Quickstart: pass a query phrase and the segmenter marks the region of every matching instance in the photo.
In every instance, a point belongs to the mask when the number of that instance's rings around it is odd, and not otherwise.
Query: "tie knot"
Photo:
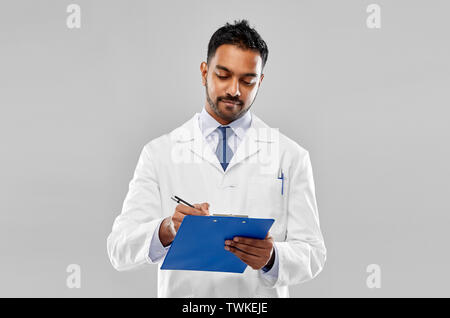
[[[221,131],[223,139],[224,138],[226,138],[226,134],[227,136],[226,132],[228,128],[232,128],[229,126],[220,126],[217,128]]]

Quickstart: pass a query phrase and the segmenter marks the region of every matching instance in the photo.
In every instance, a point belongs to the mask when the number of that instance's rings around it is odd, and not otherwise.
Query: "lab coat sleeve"
[[[288,214],[286,239],[282,242],[275,242],[279,264],[278,273],[278,278],[275,283],[269,284],[275,287],[298,284],[312,279],[321,272],[326,260],[326,249],[320,228],[312,169],[309,154],[307,151],[302,157],[295,160],[291,170],[290,176],[289,193],[287,211]]]
[[[264,268],[260,269],[260,276],[270,284],[270,282],[275,283],[278,277],[279,265],[279,260],[278,262],[279,257],[277,255],[278,253],[276,249],[276,245],[274,243],[274,252],[273,250],[274,256],[274,262],[272,266],[272,268],[267,271]]]
[[[124,201],[121,214],[115,220],[111,232],[107,239],[107,250],[111,263],[116,270],[121,271],[137,269],[156,262],[160,262],[162,259],[158,258],[154,261],[149,257],[150,247],[154,238],[154,234],[163,218],[162,213],[160,194],[157,176],[152,161],[150,146],[146,145],[142,151],[132,179],[130,183],[128,192]]]

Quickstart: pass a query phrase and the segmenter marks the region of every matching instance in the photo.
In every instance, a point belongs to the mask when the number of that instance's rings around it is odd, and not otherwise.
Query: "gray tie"
[[[219,126],[218,128],[221,133],[219,135],[219,142],[216,150],[216,154],[221,164],[224,171],[225,171],[233,155],[233,153],[227,142],[227,138],[231,135],[230,127],[228,126]]]

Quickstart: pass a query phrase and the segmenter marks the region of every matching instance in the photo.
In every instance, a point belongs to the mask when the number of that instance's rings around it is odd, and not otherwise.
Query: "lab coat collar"
[[[277,142],[278,136],[278,130],[271,128],[253,113],[250,127],[247,131],[242,141],[239,145],[237,150],[225,171],[224,171],[218,159],[206,142],[201,131],[198,123],[199,113],[196,113],[191,119],[175,130],[171,134],[171,139],[178,143],[187,143],[189,146],[191,151],[216,167],[223,173],[227,173],[233,167],[245,159],[258,153],[261,148],[271,143]]]
[[[240,140],[243,140],[245,136],[247,131],[251,127],[252,115],[249,109],[243,116],[235,120],[228,124],[230,127]],[[214,131],[221,125],[217,120],[208,113],[204,106],[199,116],[199,123],[202,133],[205,138],[209,135]]]
[[[174,130],[171,134],[174,141],[179,142],[184,142],[191,141],[202,136],[200,129],[198,125],[198,118],[201,113],[196,113],[190,120],[186,122],[181,126]],[[249,138],[256,142],[275,142],[277,137],[269,132],[273,129],[269,126],[253,113],[251,114],[252,118],[250,126],[250,130],[253,130],[253,132],[248,134]],[[196,134],[200,132],[200,136]]]

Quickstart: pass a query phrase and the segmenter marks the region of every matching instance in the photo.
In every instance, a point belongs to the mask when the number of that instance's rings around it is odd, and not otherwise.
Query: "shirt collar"
[[[240,139],[244,138],[245,134],[250,127],[251,126],[252,118],[250,111],[247,111],[243,116],[226,125],[231,127],[233,131]],[[201,130],[204,137],[206,137],[210,134],[220,126],[223,126],[218,122],[206,111],[205,107],[203,107],[202,111],[199,116],[199,125]]]

